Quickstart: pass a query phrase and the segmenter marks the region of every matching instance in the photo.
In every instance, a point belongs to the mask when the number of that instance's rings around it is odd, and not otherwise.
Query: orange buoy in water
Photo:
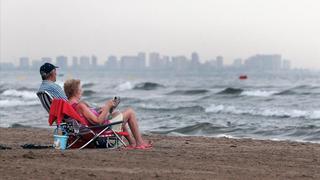
[[[247,75],[240,75],[239,78],[241,80],[246,80],[248,78]]]

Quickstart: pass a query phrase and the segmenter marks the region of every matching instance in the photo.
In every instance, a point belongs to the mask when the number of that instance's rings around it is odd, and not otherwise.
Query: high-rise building
[[[41,66],[42,65],[43,65],[42,61],[40,60],[34,60],[33,59],[31,68],[34,70],[39,70]]]
[[[7,70],[11,70],[15,69],[15,65],[14,67],[13,63],[7,63],[3,62],[2,64],[0,61],[0,70],[3,71]]]
[[[207,66],[209,67],[207,68],[211,67],[217,67],[217,63],[216,59],[211,59],[207,61],[208,62],[204,64]],[[210,69],[211,69],[212,68],[210,68]]]
[[[193,52],[191,55],[191,60],[189,68],[191,71],[198,71],[200,67],[200,60],[199,56],[197,52]]]
[[[29,58],[27,57],[20,57],[19,62],[19,69],[25,70],[29,69]]]
[[[161,58],[162,64],[163,62],[163,67],[166,68],[167,68],[170,62],[170,57],[168,56],[164,56]]]
[[[72,58],[72,68],[76,69],[80,66],[79,65],[78,57],[74,56]]]
[[[161,57],[159,53],[155,52],[149,54],[149,68],[155,70],[163,70],[168,68],[168,66],[170,58],[169,56],[165,56]]]
[[[146,54],[143,52],[139,52],[137,58],[138,58],[137,61],[137,68],[140,69],[140,70],[145,68],[146,66]]]
[[[180,71],[185,70],[189,67],[190,63],[186,57],[182,55],[180,56],[175,56],[171,58],[172,62],[171,60],[171,67],[176,70]]]
[[[90,65],[90,58],[87,56],[82,56],[80,57],[80,61],[79,68],[82,69],[89,69]]]
[[[200,63],[200,61],[198,53],[194,52],[191,54],[191,62],[192,66],[198,66]]]
[[[105,63],[105,67],[108,69],[113,70],[117,70],[119,67],[118,61],[116,56],[111,55],[111,57],[110,55]]]
[[[224,64],[224,60],[223,56],[217,56],[216,59],[216,64],[217,68],[223,68]]]
[[[277,55],[277,54],[275,55],[271,55],[270,60],[271,58],[271,65],[272,63],[271,68],[273,70],[280,70],[282,65],[282,59],[281,55]]]
[[[138,55],[136,56],[122,56],[120,60],[120,65],[122,69],[129,70],[143,70],[145,68],[146,64],[146,62],[145,53],[138,53]]]
[[[238,68],[242,67],[242,59],[240,58],[236,58],[238,59],[234,59],[233,63],[233,67]]]
[[[91,58],[91,67],[96,68],[97,68],[97,64],[98,66],[97,61],[97,57],[94,55],[92,55]]]
[[[291,64],[290,60],[283,60],[282,69],[286,70],[290,70],[291,68]]]
[[[68,67],[68,61],[67,63],[68,58],[65,56],[57,56],[56,59],[56,66],[57,66],[62,70],[66,70]]]
[[[149,63],[149,68],[154,69],[158,69],[160,64],[160,54],[156,52],[153,52],[149,54],[149,61],[148,65]]]
[[[276,54],[272,55],[263,55],[257,54],[257,55],[249,57],[245,62],[245,64],[246,68],[250,69],[259,70],[266,70],[268,71],[273,70],[277,70],[281,69],[282,60],[281,59],[281,55]]]
[[[120,60],[120,63],[121,69],[128,70],[132,70],[137,69],[137,63],[138,59],[137,61],[138,58],[135,56],[122,56]]]

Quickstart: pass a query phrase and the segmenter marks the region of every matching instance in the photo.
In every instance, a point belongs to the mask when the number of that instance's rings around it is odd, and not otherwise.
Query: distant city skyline
[[[102,70],[119,71],[134,72],[146,70],[156,72],[156,71],[177,72],[190,72],[195,73],[208,72],[235,71],[250,72],[254,71],[259,72],[277,72],[291,70],[291,64],[290,60],[284,59],[281,54],[256,54],[244,59],[235,59],[231,65],[225,64],[223,56],[218,56],[207,61],[201,61],[199,54],[196,52],[192,52],[189,57],[184,55],[174,56],[169,56],[161,54],[157,52],[147,53],[143,52],[139,52],[135,55],[126,55],[118,56],[112,55],[107,58],[102,65],[97,64],[99,59],[96,55],[88,56],[84,55],[80,56],[73,56],[69,58],[63,55],[56,56],[55,58],[49,57],[42,57],[39,59],[33,60],[28,57],[20,57],[18,66],[11,63],[4,63],[0,62],[0,70],[34,70],[38,71],[41,65],[45,63],[52,63],[59,67],[60,70],[70,70],[70,69],[78,71],[89,70]],[[292,69],[296,71],[300,69]]]
[[[232,64],[235,59],[240,58],[244,59],[256,54],[280,54],[291,62],[293,68],[320,69],[320,1],[316,0],[303,1],[299,0],[261,0],[257,1],[247,0],[161,0],[138,0],[134,1],[126,0],[117,1],[105,0],[97,0],[93,1],[85,0],[31,0],[27,1],[13,0],[0,0],[0,62],[11,62],[18,64],[20,56],[28,56],[31,60],[62,55],[70,57],[95,54],[98,58],[98,64],[103,64],[109,55],[119,56],[129,54],[159,52],[164,55],[171,56],[190,55],[187,53],[198,52],[202,62],[223,55],[225,64]]]
[[[13,61],[0,61],[0,63],[6,63],[4,62],[12,63],[15,65],[19,65],[19,60],[22,58],[26,57],[31,61],[29,62],[36,61],[43,61],[49,60],[49,62],[51,62],[57,58],[62,56],[67,58],[71,61],[68,63],[72,63],[72,59],[75,58],[88,58],[92,57],[96,58],[97,64],[102,65],[111,57],[116,57],[117,61],[121,61],[120,58],[123,57],[128,57],[135,56],[139,53],[143,53],[146,54],[147,58],[145,59],[149,59],[152,55],[156,54],[156,56],[163,56],[168,59],[168,60],[172,58],[184,56],[186,57],[190,57],[189,61],[196,54],[198,60],[199,58],[200,63],[205,63],[214,60],[219,57],[222,57],[224,61],[224,65],[231,65],[233,64],[235,60],[246,60],[246,59],[259,54],[263,55],[265,55],[260,53],[252,54],[247,57],[240,57],[230,60],[226,60],[224,55],[222,54],[215,56],[209,57],[205,60],[202,55],[199,53],[195,51],[190,52],[181,54],[175,54],[171,55],[162,53],[157,51],[149,52],[142,51],[138,51],[131,54],[116,54],[114,53],[110,54],[100,57],[93,53],[85,54],[70,55],[62,54],[58,54],[51,56],[46,55],[42,56],[36,56],[38,57],[24,55],[22,56],[16,57],[18,58]],[[289,59],[285,57],[286,60],[290,60]],[[273,54],[277,54],[275,53],[270,53]],[[147,63],[149,63],[148,60]]]

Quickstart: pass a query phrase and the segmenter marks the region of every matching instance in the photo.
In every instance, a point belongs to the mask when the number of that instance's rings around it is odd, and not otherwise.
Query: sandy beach
[[[118,149],[114,150],[100,149],[69,150],[63,151],[52,149],[24,149],[20,146],[27,143],[40,144],[48,144],[52,143],[52,130],[48,129],[26,128],[0,128],[0,143],[2,147],[9,147],[12,149],[4,149],[0,150],[0,169],[1,179],[115,179],[320,179],[320,144],[289,142],[284,141],[280,142],[264,140],[239,139],[194,137],[177,137],[157,135],[145,135],[145,138],[154,141],[154,147],[150,150],[132,150]]]

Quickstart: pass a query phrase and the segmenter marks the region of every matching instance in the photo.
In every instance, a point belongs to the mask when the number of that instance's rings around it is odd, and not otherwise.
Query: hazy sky
[[[124,55],[133,55],[140,51],[149,52],[157,51],[164,55],[174,56],[179,55],[189,55],[194,51],[198,52],[202,60],[213,58],[219,55],[223,55],[226,63],[230,63],[236,58],[244,58],[259,53],[263,54],[276,53],[282,54],[284,58],[291,60],[294,67],[315,68],[320,69],[320,0],[0,0],[1,4],[0,20],[1,26],[0,38],[1,62],[7,61],[18,62],[18,58],[22,56],[28,56],[32,59],[39,59],[44,56],[53,57],[59,55],[74,56],[97,54],[101,64],[111,54],[119,56]]]

